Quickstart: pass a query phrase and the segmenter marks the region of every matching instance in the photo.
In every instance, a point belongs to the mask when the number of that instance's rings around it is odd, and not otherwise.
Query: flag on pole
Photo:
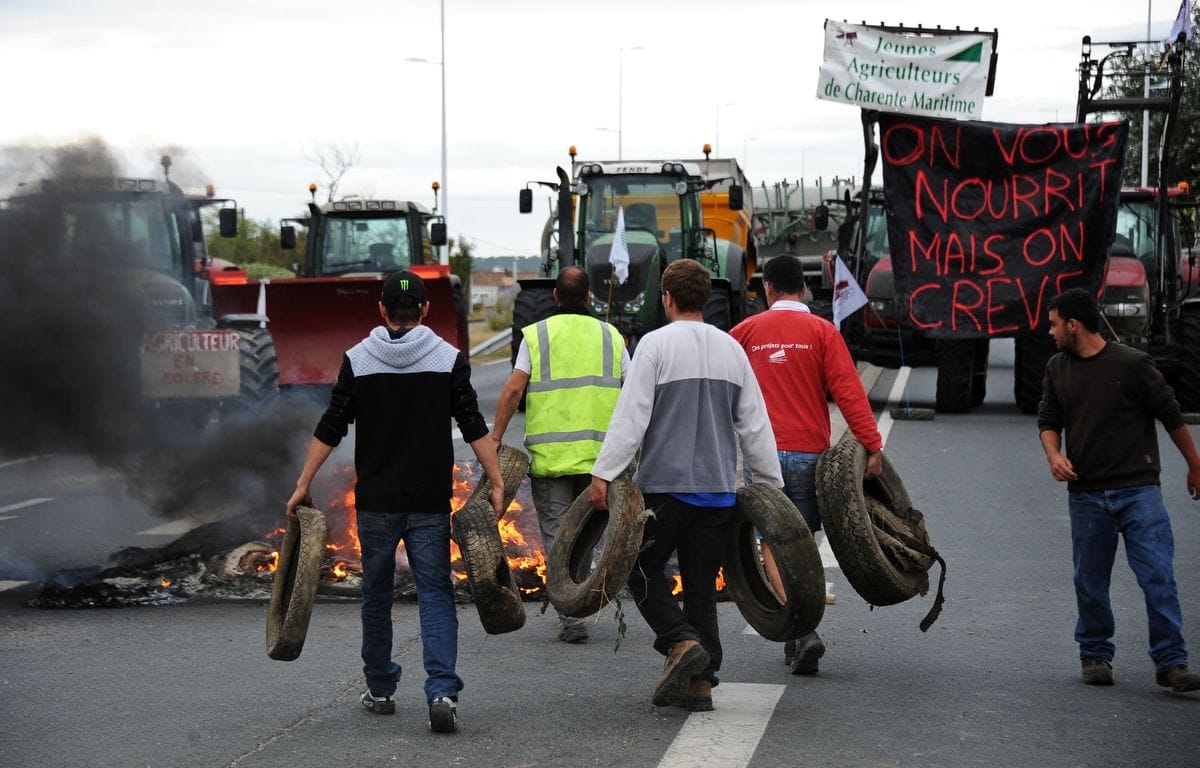
[[[1185,36],[1185,41],[1191,39],[1192,22],[1190,5],[1192,0],[1182,0],[1180,7],[1171,29],[1167,37],[1163,42],[1167,45],[1174,45],[1178,38],[1181,33]]]
[[[619,207],[613,241],[610,253],[610,263],[620,284],[624,285],[628,278],[630,261],[623,212],[623,207]]]
[[[867,297],[858,284],[853,275],[838,255],[835,262],[833,305],[833,322],[840,331],[840,322],[868,302]]]

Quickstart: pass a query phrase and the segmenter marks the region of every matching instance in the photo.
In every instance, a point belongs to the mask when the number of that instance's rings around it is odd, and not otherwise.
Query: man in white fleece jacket
[[[722,657],[717,618],[715,580],[723,558],[726,531],[736,500],[737,438],[741,443],[746,466],[754,480],[783,488],[774,437],[758,382],[741,347],[729,335],[703,322],[703,309],[712,287],[709,272],[696,261],[684,258],[671,263],[662,275],[663,304],[671,324],[648,334],[639,343],[593,472],[589,498],[596,507],[606,510],[608,483],[625,470],[641,447],[640,461],[634,479],[656,517],[647,530],[652,543],[641,553],[628,583],[639,610],[656,635],[654,647],[668,658],[651,700],[657,706],[686,704],[691,711],[712,710],[711,692]],[[683,589],[683,610],[679,606],[665,572],[666,562],[677,549]]]

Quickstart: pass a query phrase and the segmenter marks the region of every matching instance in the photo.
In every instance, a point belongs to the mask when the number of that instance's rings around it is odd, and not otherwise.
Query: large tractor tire
[[[327,532],[325,516],[321,511],[311,507],[301,506],[296,509],[296,519],[289,519],[279,553],[268,610],[266,630],[266,650],[270,658],[283,661],[294,660],[300,655],[305,639],[320,579],[321,562],[324,555]]]
[[[730,330],[733,326],[733,302],[732,293],[728,285],[720,285],[715,282],[703,310],[703,321],[725,331]]]
[[[729,529],[725,558],[725,573],[727,588],[746,621],[764,638],[778,642],[805,636],[816,629],[823,615],[825,604],[824,570],[814,537],[797,509],[781,490],[764,484],[754,483],[738,489],[735,513]],[[786,602],[780,602],[765,575],[755,529],[762,534],[763,543],[769,546],[784,586]]]
[[[1057,352],[1053,341],[1044,331],[1038,331],[1033,335],[1017,338],[1015,342],[1014,377],[1014,395],[1015,401],[1022,413],[1033,414],[1037,412],[1042,395],[1046,363]]]
[[[960,413],[968,411],[972,405],[972,389],[975,373],[975,352],[971,341],[943,341],[938,343],[938,355],[936,389],[936,408],[941,413]]]
[[[487,500],[473,499],[453,515],[452,522],[453,537],[460,549],[477,611],[484,630],[490,634],[502,634],[520,629],[525,624],[526,616],[520,592],[505,556],[495,514]]]
[[[236,400],[225,403],[222,412],[224,416],[245,417],[264,413],[273,405],[279,393],[279,381],[278,358],[273,340],[267,328],[236,328],[239,337],[240,394]]]
[[[942,574],[933,608],[922,622],[922,630],[927,629],[941,611],[945,564],[931,545],[922,514],[913,508],[903,482],[884,454],[882,473],[876,478],[863,480],[867,452],[848,432],[838,444],[824,453],[818,461],[816,482],[819,509],[828,541],[848,582],[863,599],[875,606],[893,605],[927,593],[929,584],[927,571],[935,561],[942,565]]]
[[[1176,393],[1181,409],[1186,412],[1200,412],[1200,305],[1191,305],[1183,307],[1178,337],[1179,351],[1178,356],[1180,367]]]
[[[549,555],[546,579],[548,597],[558,612],[568,617],[585,618],[601,610],[627,582],[639,554],[646,522],[653,513],[645,509],[642,495],[627,471],[609,484],[607,499],[609,510],[599,510],[591,505],[587,490],[580,494],[565,513]],[[604,545],[593,569],[593,551],[603,536]]]
[[[990,339],[984,339],[974,342],[974,365],[971,389],[971,406],[980,406],[986,398],[986,386],[988,371],[988,364],[990,349]]]

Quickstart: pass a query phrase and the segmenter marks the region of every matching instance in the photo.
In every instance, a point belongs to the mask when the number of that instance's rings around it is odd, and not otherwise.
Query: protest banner
[[[1046,303],[1065,288],[1080,286],[1097,293],[1114,231],[1128,129],[1124,121],[1083,124],[1018,125],[959,121],[881,114],[880,123],[884,187],[888,213],[888,232],[898,306],[907,308],[907,319],[930,338],[973,338],[1020,335],[1047,328]]]

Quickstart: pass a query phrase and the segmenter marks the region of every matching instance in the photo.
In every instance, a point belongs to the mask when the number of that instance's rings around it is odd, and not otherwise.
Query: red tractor
[[[386,199],[362,199],[355,197],[319,205],[310,202],[308,217],[286,220],[280,229],[283,248],[296,248],[295,223],[308,228],[304,261],[293,266],[296,277],[254,280],[234,265],[218,260],[208,265],[215,311],[222,313],[264,315],[277,349],[280,387],[329,386],[336,381],[343,353],[369,333],[380,321],[377,306],[383,282],[389,274],[404,268],[424,278],[431,308],[424,324],[461,350],[468,350],[467,317],[469,310],[459,278],[451,273],[450,266],[438,263],[435,248],[446,243],[445,225],[441,218],[419,203]]]

